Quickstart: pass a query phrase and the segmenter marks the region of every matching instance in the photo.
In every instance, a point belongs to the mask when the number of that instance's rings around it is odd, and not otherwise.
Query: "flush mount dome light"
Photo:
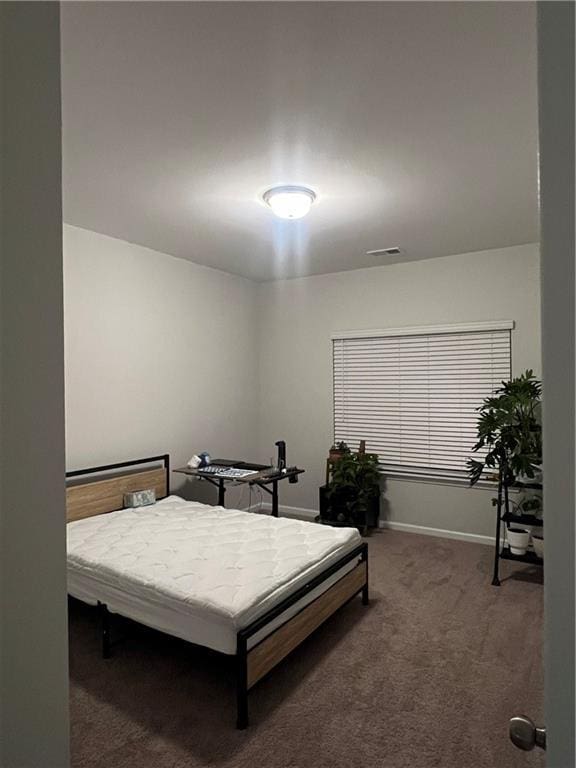
[[[263,196],[264,202],[269,205],[275,215],[284,219],[298,219],[304,217],[309,211],[316,197],[315,193],[310,189],[306,187],[296,186],[281,186],[268,189]]]

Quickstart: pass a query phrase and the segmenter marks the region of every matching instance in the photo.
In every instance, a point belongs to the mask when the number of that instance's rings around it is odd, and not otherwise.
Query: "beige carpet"
[[[198,768],[202,766],[288,768],[507,768],[543,766],[542,754],[518,752],[508,741],[507,724],[512,714],[525,713],[543,722],[542,623],[542,589],[540,573],[509,563],[502,563],[503,586],[490,587],[491,549],[484,546],[382,530],[369,537],[372,605],[363,608],[359,598],[339,611],[250,694],[251,727],[246,732],[236,732],[232,667],[229,659],[128,622],[126,638],[109,661],[101,660],[95,610],[73,602],[70,619],[72,748],[73,768]]]

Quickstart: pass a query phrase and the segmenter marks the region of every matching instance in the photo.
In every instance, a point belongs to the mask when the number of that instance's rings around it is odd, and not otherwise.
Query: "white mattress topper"
[[[241,628],[262,611],[287,584],[298,586],[361,542],[358,530],[351,528],[334,528],[287,518],[277,518],[186,501],[176,496],[171,496],[151,506],[122,510],[68,523],[68,571],[152,601],[168,602],[189,615],[205,616],[207,612],[214,618]]]

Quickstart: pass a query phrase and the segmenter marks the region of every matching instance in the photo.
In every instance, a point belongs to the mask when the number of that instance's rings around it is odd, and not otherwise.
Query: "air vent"
[[[402,249],[396,246],[382,249],[378,249],[366,251],[367,255],[379,256],[383,256],[385,255],[390,256],[399,255],[402,253]]]

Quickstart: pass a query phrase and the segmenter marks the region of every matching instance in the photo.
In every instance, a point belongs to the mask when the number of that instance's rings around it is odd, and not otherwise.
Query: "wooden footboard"
[[[352,597],[362,590],[367,580],[367,571],[366,562],[362,562],[294,617],[268,636],[260,643],[247,653],[247,685],[249,689],[265,675],[338,609]]]
[[[242,729],[248,726],[248,712],[247,695],[249,690],[337,610],[361,591],[364,605],[368,603],[368,547],[365,542],[356,549],[256,622],[238,633],[237,642],[238,685],[237,692],[237,727]],[[311,591],[320,585],[341,568],[358,557],[362,559],[351,570],[291,618],[269,634],[260,642],[248,651],[247,645],[249,638],[258,632]]]

